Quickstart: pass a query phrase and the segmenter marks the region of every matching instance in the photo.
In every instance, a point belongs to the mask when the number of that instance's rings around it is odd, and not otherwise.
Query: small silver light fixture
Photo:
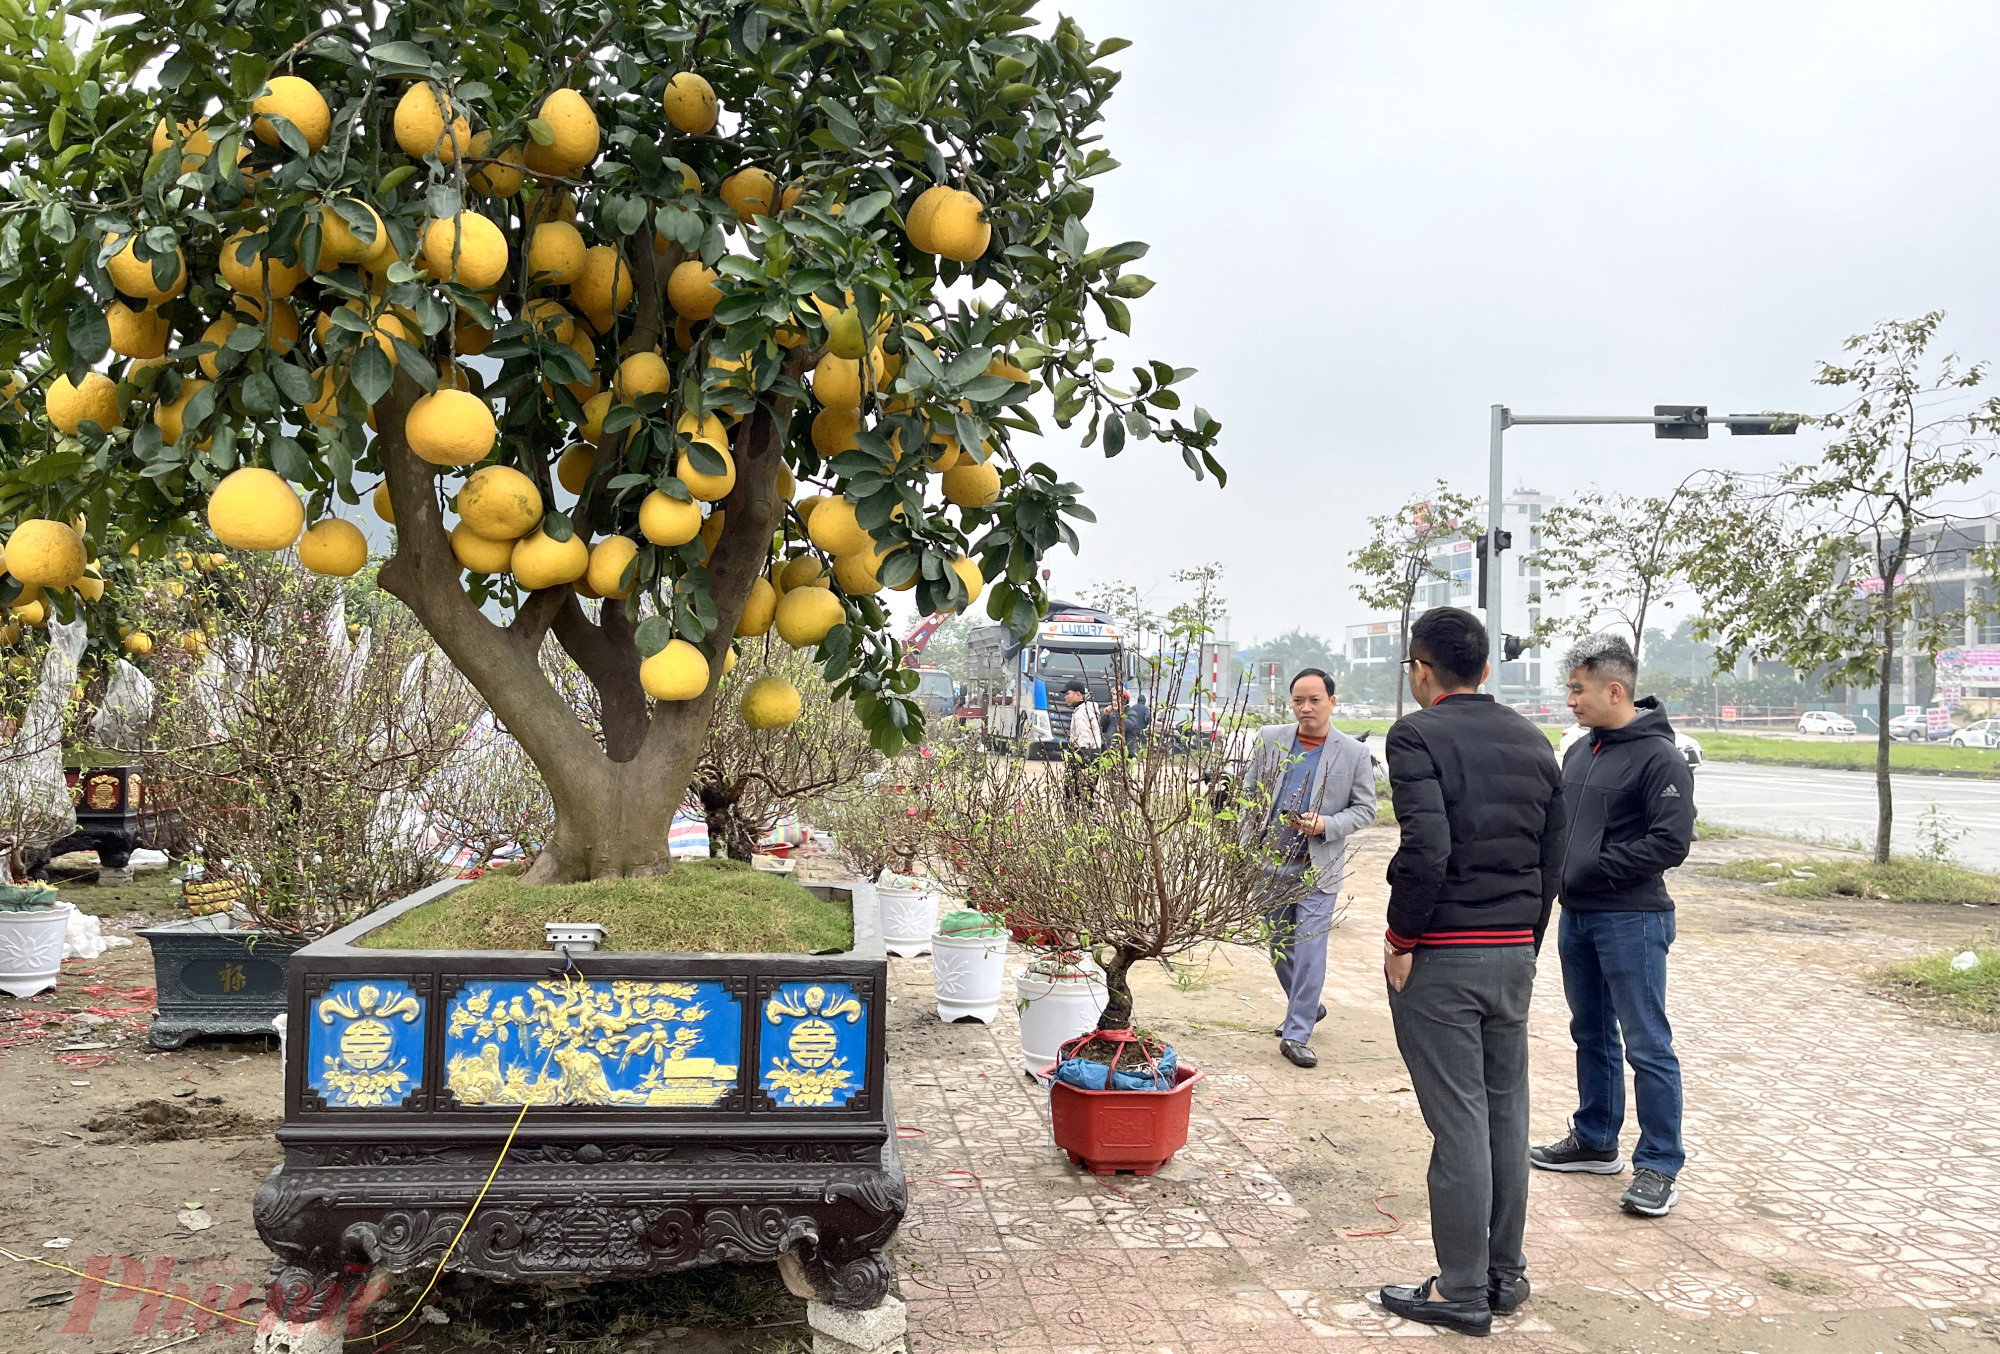
[[[603,925],[592,922],[566,922],[548,921],[544,926],[546,940],[551,949],[579,953],[587,953],[596,951],[605,940],[606,930]]]

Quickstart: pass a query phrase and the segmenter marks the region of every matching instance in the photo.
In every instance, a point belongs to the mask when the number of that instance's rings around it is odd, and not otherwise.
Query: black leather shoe
[[[1280,1046],[1282,1055],[1299,1068],[1312,1068],[1317,1066],[1317,1055],[1308,1045],[1290,1040],[1282,1040]]]
[[[1318,1007],[1315,1023],[1322,1022],[1326,1017],[1327,1013],[1327,1009],[1323,1004]],[[1282,1027],[1276,1027],[1273,1031],[1274,1036],[1282,1036]]]
[[[1513,1280],[1491,1280],[1488,1286],[1488,1302],[1491,1312],[1495,1315],[1512,1314],[1531,1294],[1531,1285],[1524,1276]]]
[[[1437,1278],[1433,1276],[1417,1286],[1383,1285],[1379,1291],[1382,1307],[1401,1318],[1446,1328],[1470,1335],[1487,1336],[1491,1330],[1492,1312],[1485,1298],[1474,1301],[1432,1301],[1431,1297]]]

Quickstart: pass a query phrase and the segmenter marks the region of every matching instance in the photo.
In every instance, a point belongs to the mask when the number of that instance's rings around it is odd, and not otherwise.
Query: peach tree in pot
[[[965,756],[928,785],[935,858],[957,891],[987,911],[1023,917],[1061,943],[1081,947],[1102,967],[1106,1001],[1093,1029],[1065,1045],[1050,1107],[1056,1141],[1075,1162],[1096,1171],[1158,1169],[1185,1142],[1189,1099],[1200,1073],[1179,1063],[1173,1051],[1136,1023],[1130,972],[1140,962],[1167,959],[1216,940],[1261,945],[1267,937],[1266,913],[1310,887],[1309,879],[1278,885],[1269,874],[1275,858],[1251,804],[1240,798],[1229,773],[1227,744],[1219,740],[1181,753],[1154,739],[1141,748],[1115,748],[1100,761],[1096,789],[1087,805],[1066,803],[1063,780],[1016,761]]]

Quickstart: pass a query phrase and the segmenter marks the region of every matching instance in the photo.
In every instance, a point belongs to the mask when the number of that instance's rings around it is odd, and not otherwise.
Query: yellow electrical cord
[[[441,1257],[424,1289],[411,1304],[406,1314],[388,1327],[359,1336],[347,1336],[343,1344],[375,1339],[396,1329],[420,1313],[424,1299],[433,1291],[449,1260],[484,1200],[531,1105],[524,1102],[505,1139],[494,1164],[460,1227]],[[261,1322],[206,1306],[161,1290],[103,1279],[40,1257],[18,1254],[0,1247],[0,1255],[12,1261],[33,1263],[112,1288],[155,1296],[186,1304],[189,1308],[247,1326],[257,1327]],[[553,1051],[553,1045],[545,1053],[535,1081],[540,1081]],[[566,987],[575,980],[565,973],[563,980]]]

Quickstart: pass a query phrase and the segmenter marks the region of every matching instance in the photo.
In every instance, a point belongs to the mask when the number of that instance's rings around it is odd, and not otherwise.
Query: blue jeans
[[[1599,1151],[1616,1149],[1625,1114],[1624,1061],[1633,1068],[1640,1134],[1632,1165],[1677,1177],[1685,1162],[1681,1131],[1682,1081],[1665,1007],[1667,955],[1676,933],[1673,911],[1625,912],[1575,911],[1565,906],[1560,917],[1558,947],[1577,1058],[1579,1105],[1570,1125],[1580,1146]]]

